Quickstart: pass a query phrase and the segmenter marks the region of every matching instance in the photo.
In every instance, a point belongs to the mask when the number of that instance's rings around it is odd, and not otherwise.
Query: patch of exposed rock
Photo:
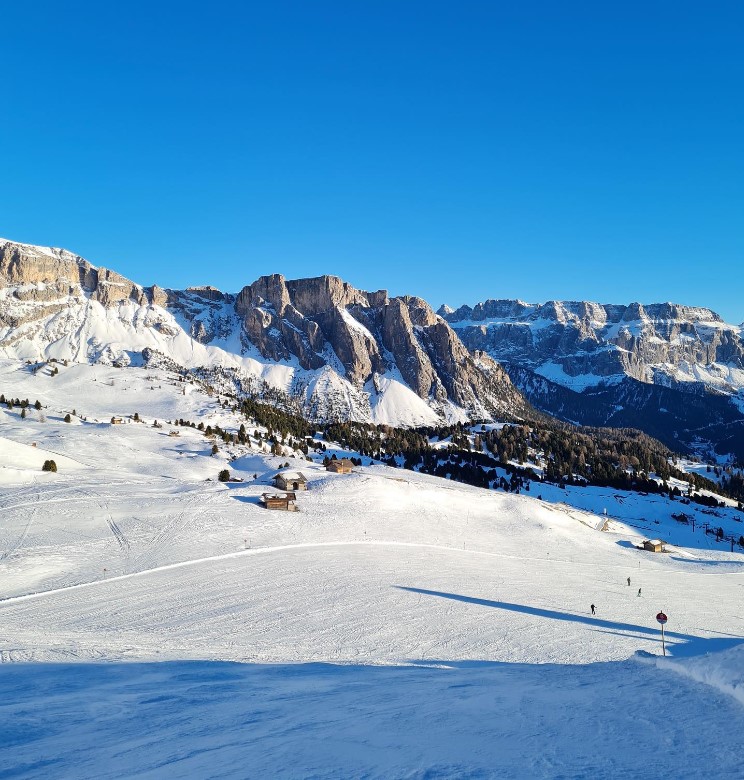
[[[624,374],[642,381],[652,382],[656,372],[670,373],[679,368],[694,374],[693,366],[724,364],[744,370],[744,345],[740,328],[726,324],[712,310],[668,303],[658,304],[603,305],[589,302],[550,302],[540,305],[526,304],[520,301],[489,300],[474,306],[440,312],[457,331],[468,348],[486,351],[498,360],[533,369],[550,364],[559,366],[567,377],[596,375],[597,379]]]

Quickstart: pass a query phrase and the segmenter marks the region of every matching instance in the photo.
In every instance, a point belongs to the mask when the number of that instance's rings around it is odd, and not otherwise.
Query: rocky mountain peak
[[[203,286],[192,286],[187,288],[185,292],[206,300],[218,302],[230,300],[232,296],[222,292],[217,288],[210,285],[205,285]],[[153,290],[160,288],[153,287]]]
[[[232,296],[208,285],[177,291],[154,286],[146,289],[112,270],[95,266],[65,250],[0,242],[0,356],[36,359],[49,355],[59,359],[103,361],[126,365],[133,360],[150,360],[156,352],[176,364],[191,368],[203,365],[229,365],[252,375],[254,384],[299,400],[310,416],[377,420],[389,423],[430,424],[447,419],[487,418],[496,413],[518,413],[526,407],[523,399],[494,360],[472,356],[448,323],[434,312],[427,302],[416,296],[389,297],[387,290],[363,291],[332,275],[290,280],[279,274],[265,275]],[[117,308],[115,318],[105,311]]]
[[[18,298],[28,297],[38,301],[59,299],[77,288],[106,307],[128,300],[141,304],[153,301],[152,289],[148,291],[112,270],[94,266],[84,259],[64,249],[48,247],[40,247],[3,240],[0,244],[0,284],[19,288],[14,296]]]
[[[678,425],[683,416],[673,417],[669,409],[685,409],[684,400],[674,401],[668,391],[697,399],[713,393],[731,398],[708,404],[710,419],[702,409],[699,415],[699,430],[715,430],[726,421],[740,420],[744,409],[744,340],[740,329],[727,324],[711,309],[668,303],[601,304],[585,301],[549,301],[543,304],[527,304],[517,301],[488,300],[471,307],[465,306],[444,314],[469,350],[482,350],[506,366],[511,378],[533,403],[548,412],[570,420],[602,425],[617,419],[620,424],[638,425],[673,444],[681,434]],[[633,382],[644,385],[643,390],[633,389]],[[640,407],[628,408],[629,398]]]
[[[356,289],[351,285],[337,277],[325,275],[317,277],[292,281],[288,283],[289,292],[295,306],[300,310],[309,314],[315,314],[329,310],[335,307],[346,308],[353,305],[370,306],[370,294]],[[387,299],[385,291],[379,291],[375,296],[383,295]]]
[[[2,239],[0,243],[0,280],[5,284],[20,285],[53,283],[64,281],[75,284],[86,284],[95,268],[84,259],[63,249],[31,246]]]
[[[477,412],[481,416],[488,416],[498,405],[504,409],[509,402],[516,408],[523,408],[523,402],[511,387],[506,375],[491,371],[485,376],[449,325],[422,299],[415,296],[389,297],[385,290],[370,292],[359,290],[333,275],[288,281],[279,275],[262,278],[241,291],[236,306],[247,341],[256,346],[265,358],[287,360],[295,359],[307,370],[338,361],[338,368],[357,390],[380,391],[382,377],[399,375],[418,397],[441,408],[448,402]],[[499,385],[498,393],[487,387]],[[510,387],[503,393],[501,385]]]

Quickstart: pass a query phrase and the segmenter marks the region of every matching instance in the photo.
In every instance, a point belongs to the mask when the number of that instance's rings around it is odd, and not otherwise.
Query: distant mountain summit
[[[108,269],[94,267],[84,259],[65,250],[26,245],[3,240],[0,244],[0,358],[36,361],[49,358],[127,366],[164,360],[178,367],[208,371],[244,391],[282,400],[317,421],[349,419],[397,425],[419,425],[524,413],[526,403],[497,362],[484,353],[468,351],[448,323],[418,297],[389,297],[385,291],[364,292],[333,276],[288,281],[281,275],[264,276],[234,295],[206,286],[177,290],[141,286]]]
[[[514,382],[535,406],[562,418],[584,424],[640,427],[678,450],[714,442],[724,451],[735,451],[744,458],[744,327],[727,324],[713,310],[667,303],[618,305],[554,301],[532,305],[518,300],[488,300],[473,307],[463,306],[455,310],[443,306],[439,311],[470,349],[484,351],[503,364]]]

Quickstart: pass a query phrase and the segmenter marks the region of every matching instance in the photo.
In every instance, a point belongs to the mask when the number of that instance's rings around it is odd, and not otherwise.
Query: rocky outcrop
[[[678,450],[714,444],[721,453],[735,453],[744,459],[744,444],[735,444],[744,427],[744,341],[742,328],[727,324],[712,310],[671,304],[602,305],[589,302],[550,302],[540,305],[504,300],[488,300],[475,306],[439,310],[471,350],[484,350],[505,366],[513,382],[535,407],[565,420],[582,424],[638,427]]]
[[[0,329],[0,354],[11,347],[25,358],[43,357],[54,343],[54,356],[128,364],[132,352],[155,350],[165,358],[191,362],[210,356],[192,346],[230,345],[237,366],[244,356],[259,357],[265,365],[279,361],[295,372],[289,392],[305,393],[305,407],[311,415],[342,417],[364,420],[375,416],[371,404],[401,383],[422,401],[415,403],[394,389],[395,404],[386,403],[383,419],[396,419],[395,403],[408,404],[404,417],[412,424],[448,419],[486,418],[496,414],[521,414],[526,404],[503,370],[487,355],[472,356],[446,321],[419,297],[389,297],[386,291],[365,292],[332,275],[291,281],[278,274],[262,277],[232,296],[209,286],[191,287],[183,291],[141,286],[108,269],[94,267],[85,260],[66,251],[2,242],[0,246]],[[107,336],[111,321],[117,325]]]
[[[287,360],[295,358],[303,368],[312,369],[337,361],[346,378],[359,391],[379,375],[396,374],[421,398],[440,406],[448,402],[472,411],[477,417],[508,409],[515,414],[525,406],[504,372],[482,370],[447,323],[422,299],[410,296],[390,298],[384,290],[371,293],[358,290],[340,279],[330,276],[288,281],[278,274],[261,278],[241,291],[235,305],[247,338],[269,360]]]
[[[572,378],[580,377],[585,385],[596,377],[594,385],[611,376],[627,375],[640,381],[653,383],[664,374],[667,382],[687,382],[698,377],[695,368],[715,367],[708,383],[720,390],[735,392],[744,388],[744,372],[738,381],[735,373],[744,370],[744,341],[741,327],[728,325],[712,310],[666,303],[645,305],[634,303],[627,306],[603,305],[587,302],[549,302],[540,306],[521,302],[489,300],[472,308],[464,307],[444,314],[468,348],[485,350],[498,360],[540,371],[552,366],[552,378],[570,387]],[[735,371],[722,372],[714,366],[726,366]]]
[[[83,293],[107,307],[130,300],[140,305],[153,304],[155,287],[148,291],[115,272],[104,268],[96,268],[82,258],[62,249],[38,247],[6,241],[0,241],[0,286],[15,286],[14,294],[19,300],[40,299],[50,300]]]
[[[44,283],[51,284],[64,283],[86,285],[90,284],[87,276],[92,267],[87,261],[65,250],[39,247],[0,240],[0,281],[5,285],[24,285]]]

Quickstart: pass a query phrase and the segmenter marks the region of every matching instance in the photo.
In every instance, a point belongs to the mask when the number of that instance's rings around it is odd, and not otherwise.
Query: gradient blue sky
[[[361,288],[422,295],[434,305],[472,303],[490,297],[589,299],[603,302],[672,301],[714,307],[730,322],[744,321],[744,4],[737,2],[464,2],[158,2],[71,2],[4,3],[0,12],[2,35],[0,150],[0,236],[26,242],[63,246],[141,282],[176,287],[205,282],[232,291],[268,272],[294,277],[333,273]]]

